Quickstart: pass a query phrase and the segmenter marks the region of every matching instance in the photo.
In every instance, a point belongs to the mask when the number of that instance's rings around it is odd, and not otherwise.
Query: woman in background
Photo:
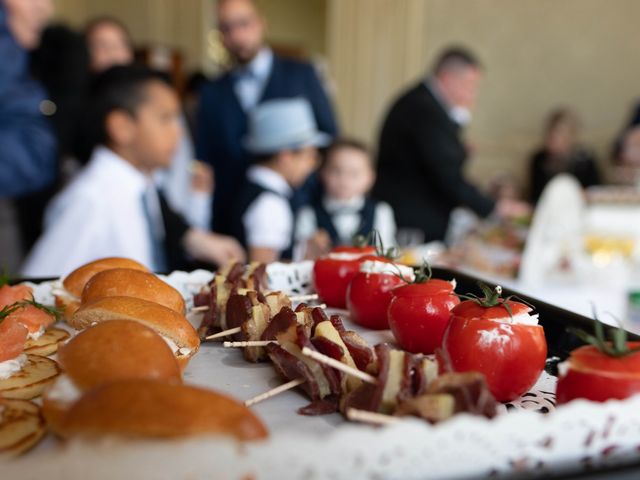
[[[561,108],[555,110],[549,115],[545,131],[544,144],[538,151],[533,154],[530,160],[530,192],[532,201],[537,202],[547,183],[556,175],[560,173],[567,173],[572,175],[586,188],[600,183],[600,177],[594,156],[579,142],[580,123],[575,113],[568,109]]]

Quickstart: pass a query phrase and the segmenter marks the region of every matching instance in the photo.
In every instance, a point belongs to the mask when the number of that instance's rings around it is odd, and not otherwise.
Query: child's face
[[[347,201],[357,197],[365,195],[371,188],[375,179],[375,175],[368,154],[354,148],[344,147],[333,151],[327,159],[327,162],[321,172],[322,179],[327,195],[333,199]]]
[[[169,167],[181,137],[181,127],[179,122],[180,114],[180,106],[177,96],[169,86],[160,81],[155,81],[148,84],[146,88],[146,99],[139,107],[133,120],[134,133],[131,137],[131,150],[133,159],[141,169],[149,171]]]
[[[280,153],[279,171],[285,178],[290,185],[294,188],[302,186],[311,173],[318,167],[318,152],[315,147],[307,146],[296,150],[289,150]]]

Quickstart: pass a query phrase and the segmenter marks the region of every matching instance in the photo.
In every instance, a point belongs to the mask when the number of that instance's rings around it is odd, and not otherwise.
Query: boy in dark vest
[[[325,193],[314,200],[310,206],[303,207],[298,214],[296,225],[296,259],[305,258],[316,258],[326,253],[333,247],[340,245],[350,245],[356,235],[367,235],[374,229],[378,231],[385,246],[395,244],[396,227],[392,208],[386,203],[377,201],[368,195],[375,181],[375,174],[370,155],[364,144],[351,139],[338,139],[328,149],[320,174]]]
[[[245,147],[253,156],[253,165],[247,170],[246,181],[235,202],[233,235],[246,247],[250,261],[269,262],[291,258],[295,218],[290,202],[294,189],[302,185],[318,164],[318,148],[328,144],[330,137],[318,131],[310,105],[307,100],[300,98],[271,100],[258,105],[249,115],[249,134],[245,141]]]

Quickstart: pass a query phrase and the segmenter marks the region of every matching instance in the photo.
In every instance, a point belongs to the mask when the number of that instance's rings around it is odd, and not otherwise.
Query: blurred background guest
[[[6,0],[0,3],[0,57],[2,64],[0,71],[0,246],[0,265],[11,270],[15,268],[21,256],[20,242],[15,213],[10,199],[44,190],[54,182],[56,174],[56,141],[53,129],[47,117],[55,111],[55,104],[49,100],[43,86],[29,74],[29,52],[38,46],[42,31],[52,12],[51,0]]]
[[[310,104],[319,130],[334,137],[338,129],[332,107],[311,64],[279,57],[265,42],[266,23],[253,0],[220,0],[217,5],[217,19],[223,43],[229,54],[233,63],[230,71],[204,86],[201,92],[196,148],[198,158],[213,166],[216,177],[224,180],[217,183],[213,208],[213,227],[216,232],[228,233],[233,222],[230,216],[235,197],[242,182],[249,163],[249,156],[242,144],[242,139],[247,131],[247,115],[255,106],[264,101],[277,98],[304,97]],[[303,204],[313,186],[307,186],[294,199],[294,206]]]
[[[95,80],[91,121],[97,126],[99,144],[94,150],[90,161],[80,174],[53,201],[47,209],[45,231],[34,247],[22,269],[24,275],[36,277],[63,275],[80,265],[102,257],[121,256],[132,258],[159,272],[188,268],[193,259],[215,264],[224,264],[233,259],[244,259],[244,252],[235,240],[191,227],[170,207],[153,182],[153,173],[160,168],[166,168],[171,161],[181,135],[179,98],[164,76],[143,67],[117,66],[106,71]]]
[[[457,207],[467,207],[480,216],[485,217],[494,212],[502,216],[518,215],[528,209],[524,204],[507,198],[496,201],[482,192],[464,177],[463,168],[469,156],[468,150],[461,139],[462,129],[469,124],[481,76],[480,63],[471,52],[463,48],[450,48],[443,51],[436,61],[431,75],[401,95],[392,106],[384,121],[380,137],[378,157],[378,178],[374,191],[379,198],[386,201],[393,207],[399,228],[419,229],[424,233],[423,241],[444,240],[451,212]]]
[[[574,176],[584,188],[600,184],[600,176],[594,155],[579,142],[580,122],[575,112],[565,108],[559,108],[550,113],[546,122],[543,144],[531,157],[529,162],[530,174],[530,193],[532,202],[537,202],[544,188],[553,177],[560,173],[568,173]]]
[[[86,44],[90,54],[90,68],[92,72],[98,74],[116,65],[125,65],[133,63],[134,59],[134,48],[131,36],[125,24],[116,18],[109,16],[102,16],[91,19],[86,25],[84,31]]]
[[[267,263],[283,259],[291,259],[294,236],[294,209],[292,205],[293,191],[304,183],[310,173],[317,168],[318,148],[328,145],[330,137],[317,129],[310,104],[304,98],[266,100],[249,113],[249,131],[244,143],[246,148],[253,156],[253,163],[247,171],[246,178],[238,196],[232,214],[234,221],[232,234],[246,247],[250,260]]]
[[[375,229],[379,234],[384,246],[394,246],[396,229],[393,211],[387,203],[378,201],[368,195],[375,181],[375,171],[371,156],[366,146],[357,140],[344,138],[335,140],[327,151],[319,173],[324,193],[313,198],[310,205],[302,207],[296,220],[296,253],[299,258],[314,259],[327,253],[333,247],[341,245],[351,245],[356,236],[367,236]]]
[[[182,129],[179,143],[170,166],[156,172],[156,178],[171,207],[182,215],[190,225],[205,229],[209,228],[211,213],[211,202],[213,187],[212,173],[207,165],[195,161],[193,144],[185,118],[181,116]],[[114,66],[132,64],[135,60],[133,41],[126,25],[114,17],[102,16],[90,20],[85,27],[85,38],[90,58],[90,66],[93,74],[97,75]],[[86,157],[91,154],[94,142],[90,133],[84,137],[81,156]]]

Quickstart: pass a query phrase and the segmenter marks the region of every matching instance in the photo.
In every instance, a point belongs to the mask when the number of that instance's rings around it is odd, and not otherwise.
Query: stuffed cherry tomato
[[[543,329],[538,323],[537,315],[531,315],[532,308],[523,303],[499,298],[499,292],[493,293],[485,287],[485,298],[464,301],[451,310],[451,317],[443,338],[442,349],[439,353],[439,361],[441,369],[461,372],[477,371],[485,375],[490,391],[498,401],[504,402],[514,400],[526,392],[534,385],[544,368],[546,360],[547,346]]]
[[[441,345],[443,336],[450,317],[450,310],[461,302],[454,292],[455,283],[438,279],[431,279],[430,275],[422,277],[419,272],[414,283],[400,286],[392,290],[392,298],[388,310],[388,323],[398,343],[403,349],[413,353],[433,354]]]
[[[392,298],[391,290],[414,279],[414,271],[409,267],[393,263],[385,257],[367,256],[361,263],[360,270],[353,278],[347,290],[347,304],[352,320],[362,326],[373,329],[384,329],[389,328],[387,316],[387,311]]]
[[[375,247],[337,247],[326,257],[316,260],[313,270],[313,283],[316,291],[322,300],[329,306],[337,308],[346,308],[346,294],[349,283],[358,272],[362,258],[367,255],[371,255],[375,254]]]
[[[623,399],[640,392],[640,342],[626,342],[626,332],[620,328],[614,335],[614,341],[610,342],[605,341],[603,325],[596,323],[596,337],[580,332],[576,332],[581,338],[590,344],[578,348],[572,352],[567,360],[559,365],[559,373],[556,396],[558,404],[566,403],[574,399],[581,398],[601,402],[611,399]]]

